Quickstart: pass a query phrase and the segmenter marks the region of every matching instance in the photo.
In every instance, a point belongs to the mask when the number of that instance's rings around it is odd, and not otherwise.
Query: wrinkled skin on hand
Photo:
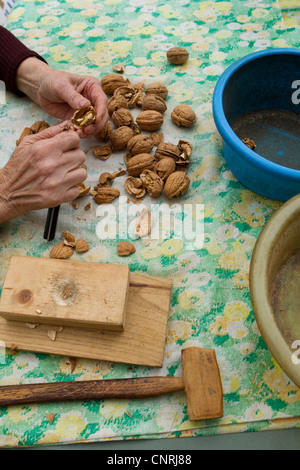
[[[85,154],[80,148],[80,138],[74,130],[64,131],[62,124],[56,126],[50,127],[37,134],[25,137],[13,153],[10,159],[4,168],[0,170],[0,223],[12,219],[32,210],[54,207],[62,203],[75,199],[79,194],[79,190],[76,185],[83,182],[87,176],[86,170],[80,166],[85,162]]]

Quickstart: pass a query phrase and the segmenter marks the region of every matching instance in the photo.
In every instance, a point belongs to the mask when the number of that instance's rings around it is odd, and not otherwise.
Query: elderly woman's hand
[[[80,148],[80,138],[77,132],[72,130],[64,131],[63,129],[66,122],[49,128],[37,134],[25,137],[17,148],[4,168],[0,170],[0,224],[32,210],[54,207],[62,203],[75,199],[79,194],[79,190],[76,185],[83,182],[87,177],[87,171],[81,167],[85,160],[85,154]]]
[[[95,77],[87,76],[81,76],[58,70],[53,69],[43,62],[35,58],[28,58],[22,62],[17,71],[16,81],[18,89],[24,93],[51,115],[63,120],[70,119],[75,111],[86,106],[91,105],[95,108],[97,115],[96,121],[92,126],[88,126],[83,130],[78,131],[79,137],[84,137],[93,135],[99,132],[104,126],[108,119],[107,102],[107,98],[101,87],[100,82]]]

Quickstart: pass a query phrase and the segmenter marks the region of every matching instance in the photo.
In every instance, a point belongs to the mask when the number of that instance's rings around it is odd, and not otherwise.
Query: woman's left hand
[[[69,120],[73,115],[75,111],[84,107],[91,105],[95,108],[97,116],[94,124],[86,127],[77,131],[80,137],[88,137],[97,133],[103,128],[109,117],[107,109],[107,98],[101,87],[99,80],[91,76],[82,76],[59,70],[53,69],[39,59],[33,58],[29,58],[22,62],[17,71],[17,88],[24,93],[43,108],[49,114],[62,120]]]

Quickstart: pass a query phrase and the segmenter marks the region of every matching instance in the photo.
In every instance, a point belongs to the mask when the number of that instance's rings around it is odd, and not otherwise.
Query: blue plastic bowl
[[[298,79],[300,84],[300,49],[269,49],[250,54],[239,60],[229,67],[222,75],[216,85],[213,98],[213,113],[216,126],[222,138],[224,156],[229,167],[233,174],[243,185],[262,196],[281,201],[285,201],[300,193],[300,170],[291,168],[268,160],[246,146],[233,130],[231,126],[236,118],[252,111],[259,110],[273,109],[292,112],[300,114],[300,104],[291,98],[298,91],[291,87]],[[300,160],[300,140],[296,139],[296,146],[299,142],[299,162]]]

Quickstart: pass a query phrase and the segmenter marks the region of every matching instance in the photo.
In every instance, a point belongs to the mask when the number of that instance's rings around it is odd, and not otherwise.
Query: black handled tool
[[[44,232],[44,237],[47,241],[51,241],[53,240],[55,236],[58,218],[60,208],[60,204],[59,206],[49,209],[48,210],[46,222]]]

